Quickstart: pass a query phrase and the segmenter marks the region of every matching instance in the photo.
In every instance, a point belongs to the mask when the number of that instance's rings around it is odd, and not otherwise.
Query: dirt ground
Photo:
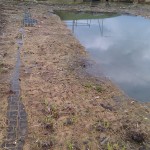
[[[110,150],[150,150],[150,103],[141,103],[129,98],[109,80],[103,77],[96,78],[89,75],[85,71],[88,64],[89,57],[84,48],[72,34],[65,24],[61,21],[59,17],[53,13],[53,10],[71,10],[109,12],[130,13],[136,15],[141,15],[150,18],[150,5],[135,5],[113,4],[109,7],[102,4],[95,7],[91,7],[87,4],[73,5],[62,5],[44,2],[35,3],[27,2],[8,2],[0,1],[1,20],[0,33],[1,44],[0,51],[0,111],[0,144],[2,144],[6,136],[7,124],[7,99],[10,93],[9,85],[16,59],[17,46],[16,42],[23,19],[24,10],[28,10],[31,14],[33,18],[37,20],[38,24],[33,27],[24,27],[25,32],[23,49],[21,52],[21,74],[20,78],[21,94],[21,99],[25,106],[26,111],[28,115],[28,135],[26,135],[26,141],[23,149],[26,150]]]

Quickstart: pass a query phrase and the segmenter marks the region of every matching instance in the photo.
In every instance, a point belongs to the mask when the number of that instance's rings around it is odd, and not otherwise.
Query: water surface
[[[150,20],[140,17],[126,15],[94,14],[88,15],[90,14],[82,14],[79,18],[79,13],[73,13],[70,17],[68,13],[62,12],[61,16],[65,21],[68,26],[79,40],[83,46],[85,46],[91,57],[96,63],[90,71],[91,74],[98,75],[102,72],[106,76],[116,83],[127,95],[140,101],[146,102],[150,102]],[[67,20],[67,16],[69,16]]]

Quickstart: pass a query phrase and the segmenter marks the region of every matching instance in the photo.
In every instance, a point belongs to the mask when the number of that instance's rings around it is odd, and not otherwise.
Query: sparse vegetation
[[[149,150],[150,133],[149,132],[149,106],[144,104],[134,103],[124,96],[123,101],[120,97],[123,95],[121,91],[113,85],[110,81],[106,81],[101,78],[97,80],[84,72],[86,65],[86,63],[77,62],[79,58],[86,57],[85,50],[77,40],[73,37],[71,33],[56,15],[50,15],[47,13],[51,10],[60,9],[88,10],[87,11],[96,10],[87,5],[83,6],[51,5],[37,5],[34,3],[27,2],[28,8],[32,15],[37,19],[39,24],[34,27],[25,28],[26,33],[24,47],[23,51],[21,51],[21,60],[22,62],[20,80],[21,93],[22,101],[28,114],[28,135],[25,143],[24,150],[46,150],[50,149],[57,150],[73,150],[86,149],[95,150],[99,149],[108,150],[125,150],[138,149],[144,145]],[[14,18],[20,18],[24,9],[24,5],[17,5],[21,2],[16,2],[17,7],[11,7],[11,2],[9,3],[5,3],[6,7],[5,14],[8,14],[8,21],[7,28],[2,32],[6,33],[4,40],[8,41],[16,39],[18,31],[22,18],[14,21]],[[9,79],[6,72],[5,80],[0,72],[0,95],[1,99],[0,104],[0,142],[5,137],[6,125],[7,98],[9,94]],[[16,46],[6,45],[2,48],[9,53],[5,59],[6,64],[10,64],[14,66],[16,59],[15,59]],[[105,7],[101,6],[96,7],[97,11],[104,11]],[[127,131],[133,131],[135,130],[137,134],[128,134]],[[63,3],[65,1],[57,1],[53,0],[50,4],[57,2]],[[28,75],[25,71],[29,67],[31,71]],[[113,11],[114,9],[112,5],[107,11]],[[141,139],[136,138],[141,132],[145,135],[141,134]],[[77,67],[73,65],[71,69],[69,64],[74,64],[77,63]],[[131,10],[117,8],[122,11],[129,11]],[[149,8],[140,10],[140,12],[149,10]],[[10,69],[8,65],[8,73],[10,73]],[[3,65],[0,65],[1,69],[3,70]],[[139,117],[141,112],[143,117]],[[132,12],[136,11],[133,7]],[[41,44],[44,48],[40,48]],[[128,144],[124,144],[127,140]],[[28,55],[24,55],[28,52]],[[138,140],[139,142],[134,142]]]
[[[92,88],[93,87],[92,84],[88,83],[83,86],[87,88]]]
[[[94,89],[98,92],[101,93],[103,91],[104,91],[101,85],[95,85],[92,83],[87,83],[83,85],[85,88]]]
[[[126,150],[126,147],[124,146],[119,146],[119,144],[118,143],[112,144],[108,142],[107,145],[107,150]]]
[[[67,146],[68,150],[73,150],[73,144],[70,142],[68,142]]]
[[[96,85],[98,86],[95,86],[95,90],[100,93],[103,91],[102,87],[100,85]]]
[[[4,71],[4,65],[1,61],[0,63],[0,73],[3,73]]]

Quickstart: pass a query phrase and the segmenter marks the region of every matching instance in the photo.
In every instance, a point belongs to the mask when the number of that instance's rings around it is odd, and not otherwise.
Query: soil
[[[72,5],[62,5],[45,2],[10,2],[0,1],[1,20],[0,33],[1,42],[0,55],[0,104],[0,144],[3,144],[7,133],[7,99],[11,92],[9,86],[12,74],[16,61],[17,46],[16,41],[19,35],[19,29],[21,29],[24,12],[28,10],[34,19],[38,21],[37,25],[30,27],[22,27],[25,29],[23,50],[21,52],[21,61],[22,63],[20,73],[21,98],[28,116],[28,131],[23,150],[46,150],[50,149],[57,150],[150,150],[150,104],[138,102],[128,97],[115,85],[111,81],[104,77],[100,77],[96,78],[89,75],[86,70],[90,58],[84,48],[58,16],[53,13],[54,10],[70,10],[87,11],[108,12],[131,13],[129,14],[140,15],[150,18],[150,9],[149,5],[129,5],[117,3],[112,4],[108,7],[103,4],[92,7],[88,4]]]

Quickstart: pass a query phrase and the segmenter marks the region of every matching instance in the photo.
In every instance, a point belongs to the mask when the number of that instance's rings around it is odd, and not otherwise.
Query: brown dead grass
[[[145,104],[141,104],[133,101],[124,96],[122,92],[109,81],[103,78],[94,78],[86,74],[84,69],[86,66],[88,57],[83,46],[72,36],[71,32],[67,29],[65,24],[61,22],[59,18],[54,15],[50,15],[48,11],[53,10],[49,6],[39,5],[32,5],[29,9],[33,17],[38,20],[38,25],[35,27],[26,27],[25,30],[24,46],[21,55],[22,64],[20,81],[21,85],[21,98],[25,106],[28,116],[28,133],[25,145],[23,150],[46,150],[50,149],[57,150],[108,150],[109,147],[120,150],[126,147],[127,150],[133,150],[138,149],[144,145],[149,149],[150,135],[150,107]],[[7,51],[7,55],[4,59],[3,63],[14,68],[16,52],[15,38],[18,34],[18,30],[22,17],[23,12],[19,11],[25,7],[20,6],[9,9],[7,6],[6,13],[10,24],[7,24],[3,38],[3,50]],[[6,134],[6,119],[7,97],[10,95],[5,91],[9,91],[10,73],[11,69],[8,69],[8,74],[0,74],[1,83],[2,98],[0,102],[0,118],[0,140],[2,140]]]
[[[124,96],[122,92],[118,89],[109,81],[103,78],[94,78],[87,75],[84,70],[86,66],[84,61],[87,56],[84,49],[57,16],[48,14],[49,7],[41,6],[30,9],[33,15],[39,22],[36,27],[29,28],[25,27],[26,33],[24,49],[22,52],[22,64],[23,62],[21,77],[22,100],[26,107],[26,110],[28,114],[28,124],[29,128],[28,135],[24,149],[25,150],[39,150],[43,149],[66,150],[91,149],[89,150],[108,149],[108,142],[111,147],[118,147],[119,150],[125,147],[128,150],[134,150],[140,147],[142,145],[132,139],[134,135],[142,135],[145,141],[146,145],[149,141],[149,119],[144,118],[149,112],[149,108],[146,108],[141,104],[133,102]],[[143,114],[136,114],[142,109]]]

